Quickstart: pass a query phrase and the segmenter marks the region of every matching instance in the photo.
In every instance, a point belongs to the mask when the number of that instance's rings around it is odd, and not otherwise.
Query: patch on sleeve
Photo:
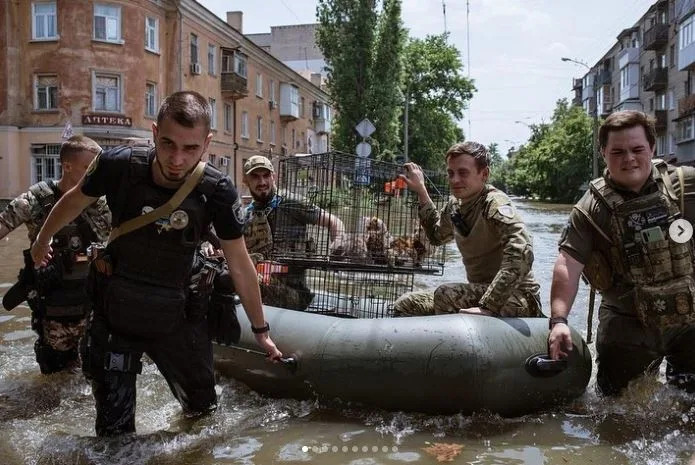
[[[515,214],[515,210],[513,206],[511,205],[500,205],[497,210],[502,216],[510,219],[514,218]]]
[[[97,168],[99,161],[101,153],[101,151],[91,162],[88,167],[85,175],[88,176],[92,175]]]
[[[246,210],[242,207],[241,202],[239,197],[237,196],[232,207],[237,221],[239,225],[243,226],[245,224],[246,216]]]

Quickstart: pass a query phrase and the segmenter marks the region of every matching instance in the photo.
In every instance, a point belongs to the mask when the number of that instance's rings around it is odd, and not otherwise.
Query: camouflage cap
[[[260,155],[256,155],[251,157],[245,162],[243,166],[244,174],[247,175],[253,171],[260,168],[269,170],[270,172],[274,172],[274,168],[271,162],[267,157]]]

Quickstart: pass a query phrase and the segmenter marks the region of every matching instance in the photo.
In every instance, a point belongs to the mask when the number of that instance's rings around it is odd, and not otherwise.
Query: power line
[[[301,23],[302,21],[296,13],[289,7],[285,1],[286,0],[281,0],[282,3],[287,9],[297,20],[297,21]]]

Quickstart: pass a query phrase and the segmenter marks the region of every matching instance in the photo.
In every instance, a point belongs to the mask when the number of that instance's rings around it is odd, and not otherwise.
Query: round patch
[[[150,206],[144,206],[143,208],[142,206],[141,214],[144,215],[154,210],[154,208]]]
[[[232,207],[237,220],[240,225],[243,225],[246,221],[246,209],[242,208],[241,202],[239,198],[240,197],[237,197]]]
[[[170,216],[169,221],[173,229],[179,230],[183,229],[189,224],[189,218],[188,213],[182,210],[178,210],[173,212]]]
[[[82,247],[82,242],[80,237],[78,236],[74,236],[70,238],[69,245],[70,249],[75,251],[80,250]]]
[[[96,169],[98,165],[101,153],[101,151],[90,163],[88,167],[86,172],[86,176],[90,176]]]
[[[513,218],[515,213],[514,208],[512,205],[503,205],[499,207],[498,208],[498,212],[503,216],[507,218]]]

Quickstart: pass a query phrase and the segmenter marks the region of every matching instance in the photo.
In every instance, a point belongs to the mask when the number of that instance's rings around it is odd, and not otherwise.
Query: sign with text
[[[86,114],[82,116],[82,124],[87,125],[104,125],[123,126],[128,127],[132,126],[132,120],[130,117],[120,116],[104,115]]]

